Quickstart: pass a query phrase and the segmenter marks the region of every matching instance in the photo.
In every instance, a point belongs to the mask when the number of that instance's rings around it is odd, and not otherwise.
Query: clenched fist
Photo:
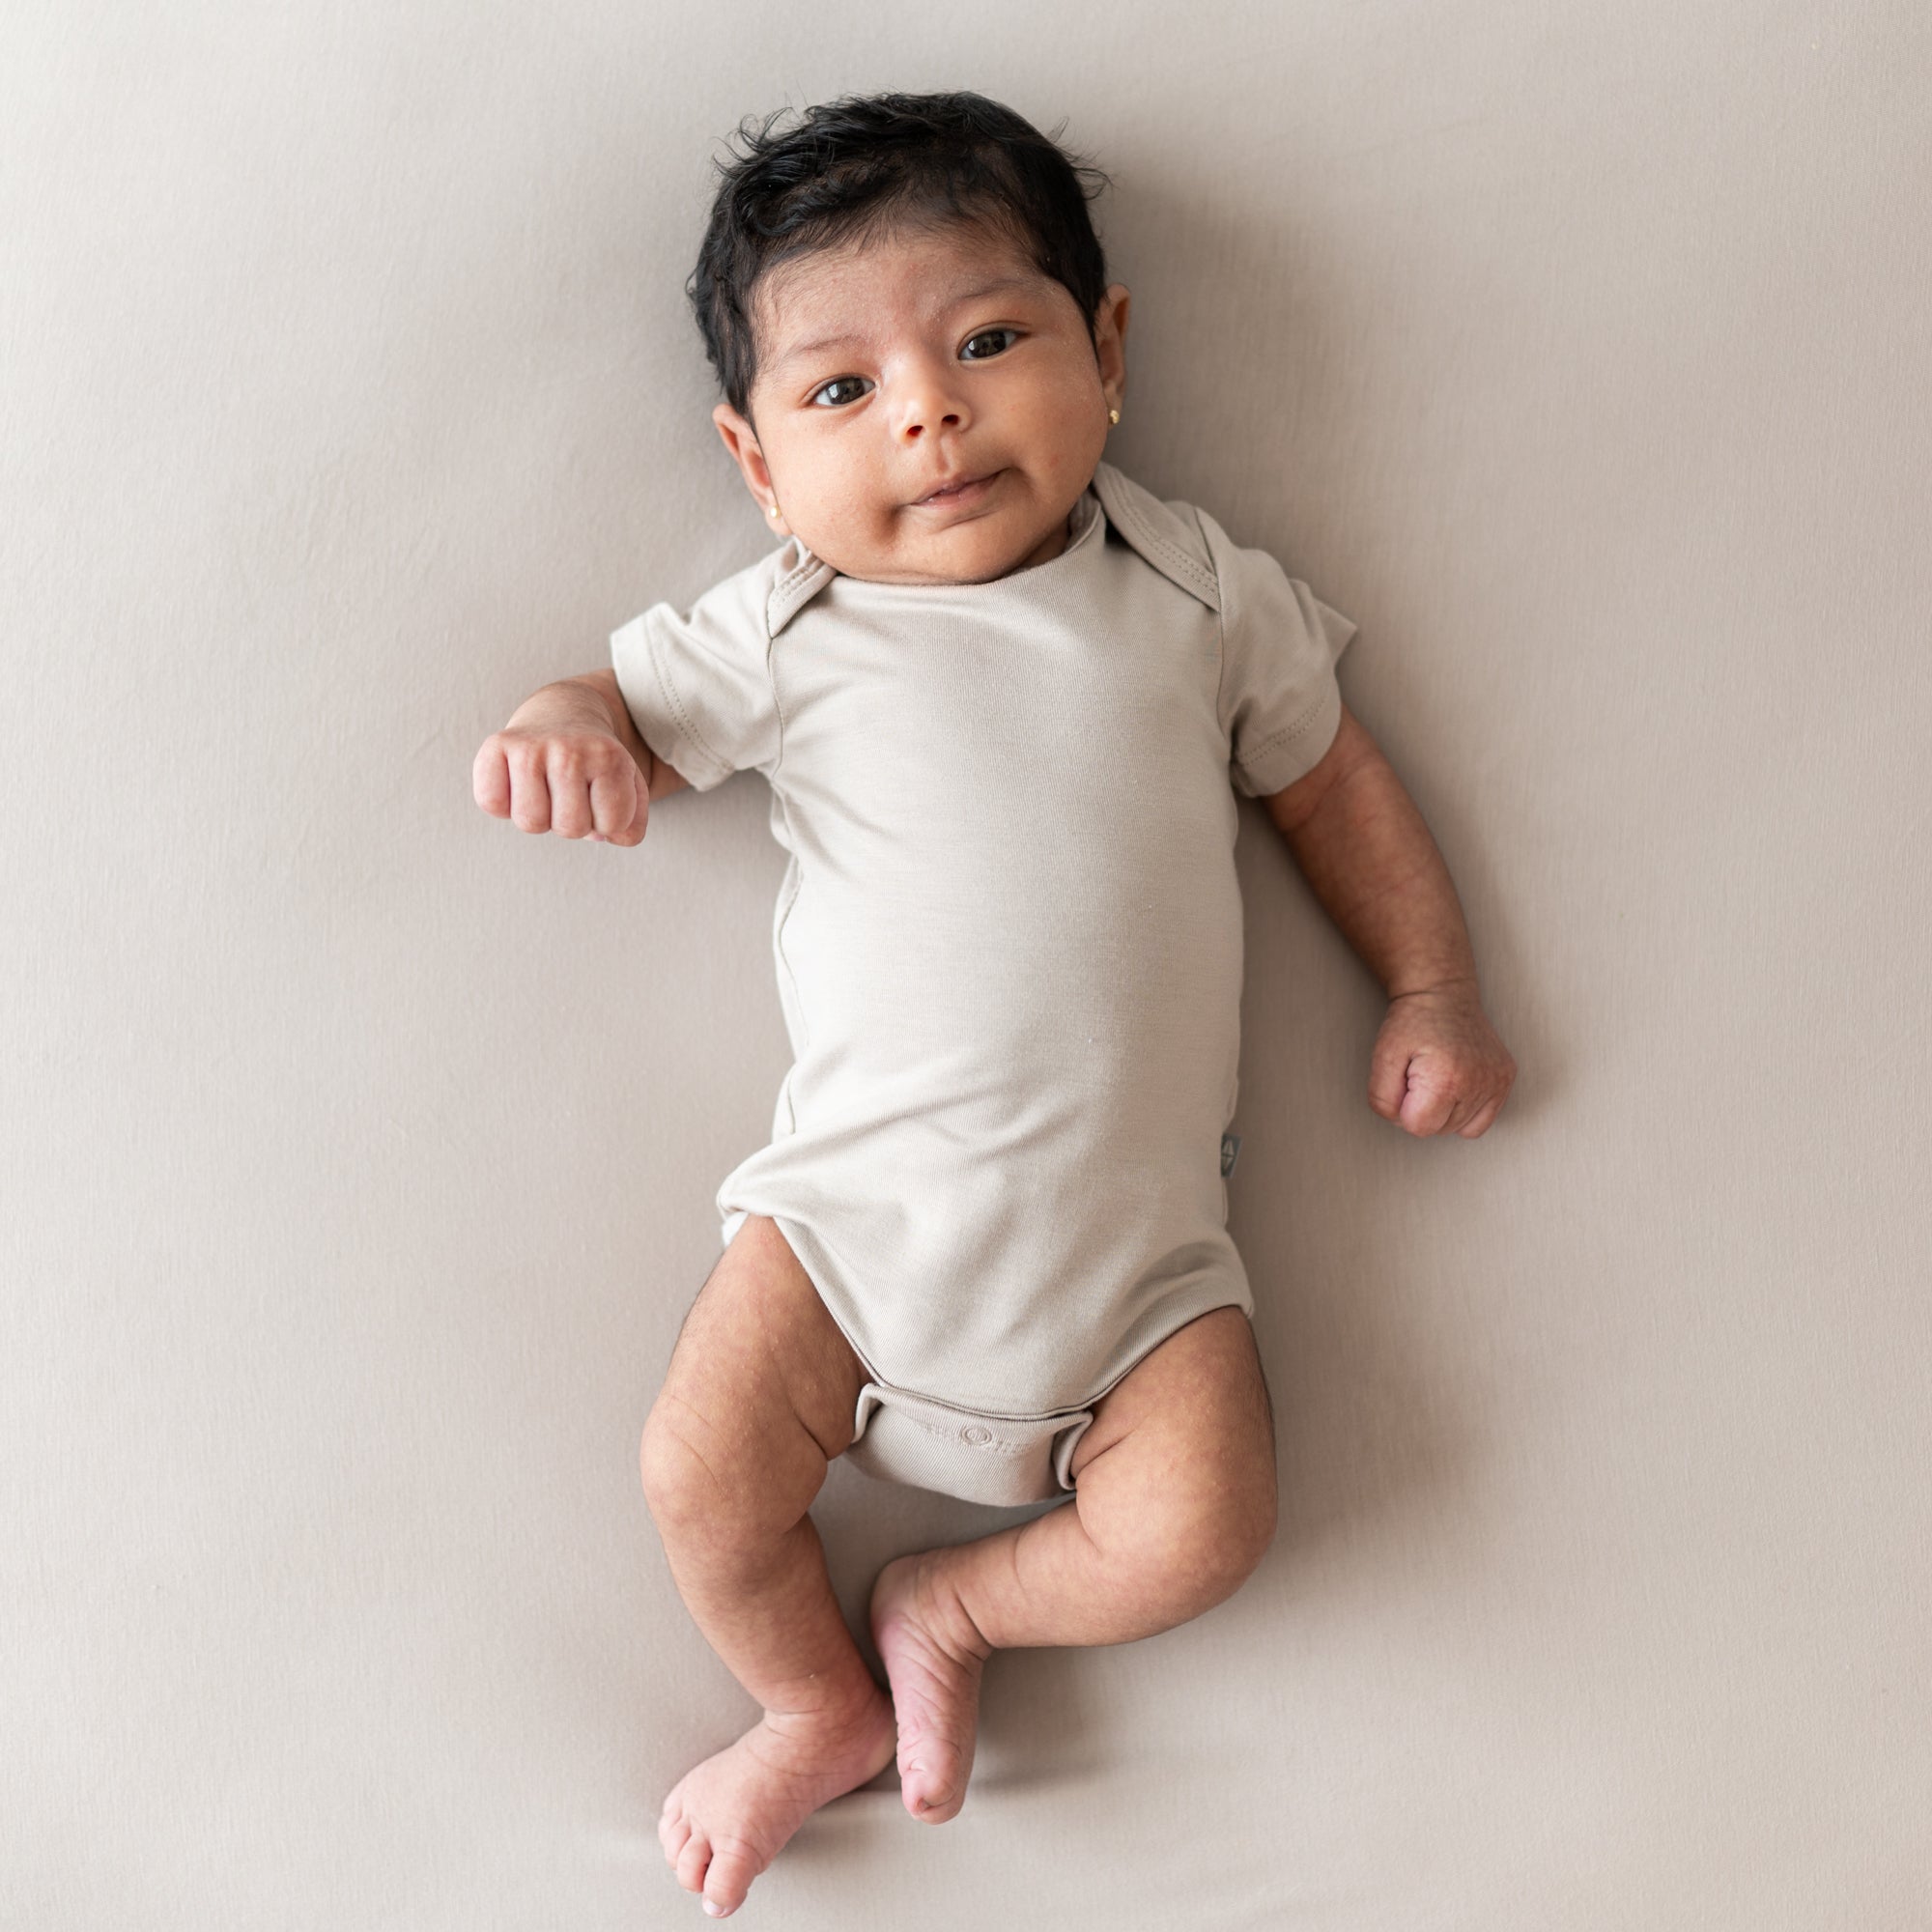
[[[1489,1022],[1474,989],[1456,985],[1404,994],[1392,1000],[1373,1049],[1369,1097],[1373,1111],[1420,1138],[1447,1130],[1472,1140],[1486,1131],[1502,1107],[1517,1075],[1517,1064]]]
[[[610,712],[594,689],[573,679],[545,687],[520,707],[507,725],[485,740],[473,762],[472,782],[476,804],[494,816],[509,819],[521,830],[634,847],[644,838],[649,810],[649,790],[645,770],[613,727]]]

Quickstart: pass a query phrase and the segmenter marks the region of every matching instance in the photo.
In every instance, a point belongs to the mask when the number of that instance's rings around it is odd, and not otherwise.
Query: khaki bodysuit
[[[780,997],[795,1059],[779,1091],[770,1140],[724,1178],[716,1200],[726,1243],[749,1212],[773,1217],[866,1368],[850,1459],[870,1473],[980,1501],[1020,1505],[1072,1490],[1068,1460],[1095,1402],[1163,1339],[1210,1309],[1254,1306],[1243,1264],[1228,1234],[1224,1145],[1236,1107],[1243,928],[1235,861],[1236,796],[1277,792],[1320,762],[1340,725],[1335,662],[1356,629],[1263,551],[1237,547],[1205,511],[1159,499],[1102,462],[1057,557],[988,583],[900,585],[846,578],[793,539],[677,611],[660,602],[612,636],[614,673],[641,737],[699,791],[750,767],[770,781],[772,833],[789,854],[772,926]]]

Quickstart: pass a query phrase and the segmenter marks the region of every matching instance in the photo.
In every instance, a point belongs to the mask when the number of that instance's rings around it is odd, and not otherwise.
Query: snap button
[[[994,1433],[982,1425],[974,1424],[966,1427],[960,1432],[963,1440],[974,1446],[986,1446],[994,1441]]]

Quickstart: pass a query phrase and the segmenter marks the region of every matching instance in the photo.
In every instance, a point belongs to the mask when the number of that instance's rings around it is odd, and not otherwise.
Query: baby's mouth
[[[994,471],[979,476],[962,479],[952,486],[933,492],[916,501],[913,507],[931,506],[946,506],[965,501],[981,494],[1002,471]]]

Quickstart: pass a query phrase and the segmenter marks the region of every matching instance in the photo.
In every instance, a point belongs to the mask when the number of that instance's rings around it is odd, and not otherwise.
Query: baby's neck
[[[1065,551],[1070,532],[1070,516],[1063,519],[1038,548],[1016,568],[1026,568],[1052,560]]]

